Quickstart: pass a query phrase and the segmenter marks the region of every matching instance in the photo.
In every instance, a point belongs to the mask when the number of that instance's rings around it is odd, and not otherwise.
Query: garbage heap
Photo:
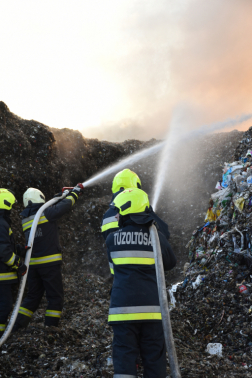
[[[207,373],[209,366],[209,358],[217,358],[215,363],[216,369],[215,376],[223,377],[228,376],[252,377],[252,365],[252,224],[252,127],[244,135],[235,152],[235,161],[224,164],[222,177],[216,184],[217,191],[211,195],[205,219],[193,232],[191,238],[187,244],[189,261],[184,267],[184,281],[177,285],[174,285],[170,291],[171,301],[175,308],[172,312],[172,318],[177,325],[176,332],[181,335],[183,331],[188,333],[188,340],[182,338],[180,342],[184,342],[188,349],[195,349],[198,344],[202,355],[189,364],[190,368],[183,365],[182,370],[187,371],[187,377],[197,365]],[[199,375],[195,373],[191,376],[209,377],[215,375]],[[183,319],[183,324],[179,323],[179,319]]]

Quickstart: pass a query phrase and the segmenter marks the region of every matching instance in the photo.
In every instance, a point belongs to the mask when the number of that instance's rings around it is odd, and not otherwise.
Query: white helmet
[[[23,195],[23,201],[24,207],[26,207],[28,206],[30,201],[32,202],[30,203],[45,203],[45,197],[43,193],[39,190],[34,188],[28,188],[26,192]]]

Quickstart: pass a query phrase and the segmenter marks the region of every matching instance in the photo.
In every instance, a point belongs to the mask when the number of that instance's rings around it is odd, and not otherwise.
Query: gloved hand
[[[63,196],[62,195],[62,192],[60,192],[56,194],[52,197],[54,198]]]
[[[26,246],[25,246],[18,244],[16,247],[17,255],[24,258],[26,256],[26,252],[32,247]]]
[[[78,196],[82,195],[84,191],[84,186],[80,183],[78,184],[73,188],[72,192],[76,193]]]
[[[11,270],[12,270],[16,271],[19,277],[25,275],[27,271],[27,266],[21,262],[20,257],[16,255],[13,265],[11,266]]]
[[[21,262],[19,266],[18,267],[17,272],[19,279],[26,274],[27,270],[27,266],[23,263]]]

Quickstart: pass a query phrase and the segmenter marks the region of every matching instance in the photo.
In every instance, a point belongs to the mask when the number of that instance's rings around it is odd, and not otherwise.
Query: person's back
[[[117,196],[112,204],[119,213],[119,230],[109,235],[106,241],[109,263],[114,272],[114,280],[112,288],[108,320],[109,324],[113,327],[114,336],[113,343],[113,352],[114,376],[118,377],[129,376],[136,377],[136,361],[140,352],[144,367],[144,376],[151,378],[166,378],[166,354],[162,323],[162,316],[159,301],[153,249],[149,231],[149,227],[153,220],[151,213],[147,194],[137,188],[125,190]],[[159,232],[159,237],[165,270],[171,270],[176,264],[176,258],[167,239]]]
[[[61,248],[59,242],[57,220],[61,218],[66,213],[70,211],[72,207],[72,203],[71,199],[67,198],[44,210],[39,220],[34,240],[33,251],[29,266],[42,265],[40,264],[56,265],[62,262]],[[35,203],[27,206],[21,214],[22,218],[22,225],[26,240],[28,242],[30,232],[36,213],[43,204],[44,203]]]
[[[107,237],[106,245],[107,243],[109,263],[113,264],[114,274],[114,281],[111,296],[109,322],[125,320],[148,320],[161,319],[159,303],[155,267],[155,263],[153,249],[148,225],[141,225],[137,224],[130,219],[123,222],[122,228]],[[176,259],[169,244],[161,232],[159,236],[163,253],[163,261],[165,270],[172,269],[176,263]],[[134,314],[134,310],[131,309],[136,305],[139,313],[141,307],[143,308],[142,317],[138,313]],[[113,314],[115,308],[120,308],[121,313]],[[130,312],[130,319],[126,316],[126,307]],[[153,313],[153,306],[156,308]]]

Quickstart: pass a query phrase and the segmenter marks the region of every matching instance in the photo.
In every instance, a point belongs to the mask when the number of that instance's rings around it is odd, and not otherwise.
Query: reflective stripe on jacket
[[[119,230],[109,235],[106,241],[109,264],[113,264],[114,279],[111,296],[109,315],[108,320],[110,324],[118,323],[124,321],[130,322],[149,321],[162,321],[158,295],[153,248],[148,226],[144,225],[139,225],[128,219]],[[164,266],[164,270],[171,270],[176,264],[176,258],[169,243],[162,233],[158,232],[160,241]]]
[[[75,198],[72,196],[67,196],[64,200],[60,201],[54,205],[44,210],[39,219],[35,235],[32,255],[30,261],[30,269],[44,264],[49,265],[56,265],[62,263],[62,259],[61,248],[59,242],[58,228],[56,220],[71,210],[72,206],[75,202]],[[36,204],[27,207],[21,214],[23,216],[22,225],[26,240],[28,242],[30,231],[35,217],[38,210],[43,204]]]
[[[108,209],[110,210],[107,210],[103,217],[103,219],[101,223],[101,231],[104,238],[106,241],[107,236],[112,232],[116,231],[119,227],[118,222],[115,216],[116,216],[117,213],[118,212],[113,209]]]

